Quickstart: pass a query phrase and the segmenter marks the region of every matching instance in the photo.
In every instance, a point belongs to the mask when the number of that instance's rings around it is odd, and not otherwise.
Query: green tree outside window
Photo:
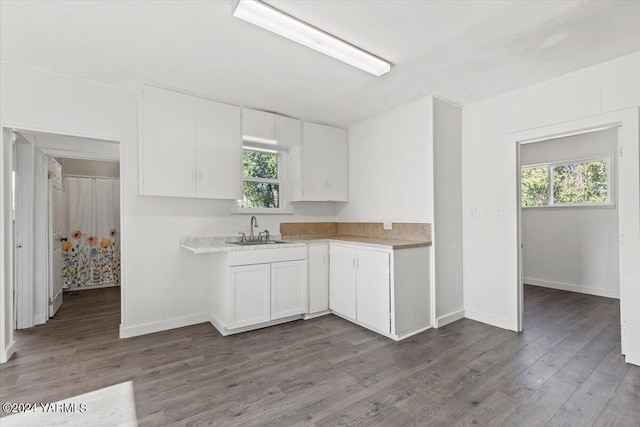
[[[601,204],[609,202],[609,190],[608,185],[609,163],[605,160],[588,161],[527,167],[521,167],[521,199],[523,207],[540,207],[554,205],[589,204]]]
[[[243,199],[238,201],[238,207],[243,208],[279,208],[279,201],[280,184],[278,181],[278,155],[275,153],[246,149],[243,152]]]

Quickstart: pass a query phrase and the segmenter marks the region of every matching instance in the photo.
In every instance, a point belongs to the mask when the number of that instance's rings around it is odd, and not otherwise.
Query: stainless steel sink
[[[282,244],[291,243],[287,241],[272,240],[264,241],[252,240],[254,241],[249,241],[229,242],[229,243],[237,245],[246,246],[261,245]]]

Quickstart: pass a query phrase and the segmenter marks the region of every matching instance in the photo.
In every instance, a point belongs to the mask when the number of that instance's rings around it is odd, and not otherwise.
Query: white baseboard
[[[543,287],[561,290],[592,295],[605,297],[618,299],[620,298],[619,291],[610,290],[601,288],[596,288],[586,287],[579,285],[530,278],[522,278],[525,284]]]
[[[402,340],[418,334],[422,332],[426,331],[432,328],[432,326],[430,325],[418,329],[416,330],[401,334],[398,334],[396,339],[395,337],[396,342],[397,341],[401,341]]]
[[[464,311],[466,318],[487,324],[504,329],[515,331],[518,329],[516,324],[511,325],[508,319],[466,309]]]
[[[162,331],[172,329],[203,323],[210,321],[209,313],[205,312],[192,315],[174,318],[161,321],[132,326],[121,327],[120,336],[122,338],[128,338]]]
[[[9,360],[15,352],[15,341],[12,341],[10,345],[0,354],[0,364],[8,362]]]
[[[72,287],[64,288],[62,290],[63,292],[82,291],[86,290],[106,288],[115,287],[119,287],[121,286],[120,282],[109,282],[111,283],[106,283],[91,285],[76,286]]]
[[[210,313],[209,320],[212,325],[216,328],[221,335],[226,336],[232,335],[244,332],[260,329],[285,323],[297,320],[304,319],[302,314],[274,320],[254,325],[233,329],[231,330],[227,329],[223,322],[217,317],[212,313]]]
[[[451,323],[464,318],[465,316],[465,310],[463,309],[438,317],[436,320],[436,328],[439,328]]]
[[[47,319],[45,314],[38,314],[34,316],[34,325],[38,325],[46,323]]]
[[[326,315],[331,314],[331,311],[329,310],[325,310],[323,311],[322,311],[310,314],[304,314],[303,317],[304,320],[308,320]]]

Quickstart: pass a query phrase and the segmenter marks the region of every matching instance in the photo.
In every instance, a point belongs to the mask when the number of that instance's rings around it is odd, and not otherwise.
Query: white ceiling
[[[1,1],[0,58],[5,61],[128,87],[138,78],[230,102],[337,125],[347,125],[388,110],[423,95],[435,94],[462,104],[466,104],[640,50],[640,1],[423,1],[361,0],[268,1],[276,7],[394,63],[392,71],[378,78],[231,16],[232,1]]]

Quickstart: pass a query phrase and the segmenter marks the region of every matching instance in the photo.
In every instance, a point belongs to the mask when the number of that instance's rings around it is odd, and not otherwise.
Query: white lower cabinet
[[[356,319],[366,325],[383,332],[390,333],[390,315],[390,273],[389,253],[367,250],[357,250],[356,257]]]
[[[314,243],[308,243],[309,291],[309,315],[327,312],[329,308],[329,242]]]
[[[356,257],[356,249],[348,247],[331,244],[330,249],[330,293],[329,306],[332,311],[345,317],[352,319],[356,319],[356,271],[355,267]]]
[[[399,250],[370,248],[353,244],[330,242],[330,311],[362,326],[397,340],[402,339],[431,327],[429,277],[429,248],[425,247],[411,248]]]
[[[232,302],[228,328],[233,329],[261,323],[271,320],[271,306],[270,297],[271,293],[270,286],[271,281],[270,272],[271,268],[270,264],[260,264],[254,265],[230,267],[231,278],[230,283],[230,298]]]
[[[306,313],[306,274],[305,261],[299,261],[280,262],[271,264],[271,320],[279,319],[289,317],[294,315]]]
[[[331,257],[330,304],[331,310],[346,317],[357,321],[373,329],[386,333],[390,333],[390,306],[389,253],[373,250],[355,248],[337,245],[331,245]]]
[[[212,290],[212,303],[211,322],[224,335],[231,334],[274,324],[280,321],[307,313],[308,300],[307,255],[305,246],[292,248],[236,251],[216,257],[213,261],[213,268],[216,273]]]

